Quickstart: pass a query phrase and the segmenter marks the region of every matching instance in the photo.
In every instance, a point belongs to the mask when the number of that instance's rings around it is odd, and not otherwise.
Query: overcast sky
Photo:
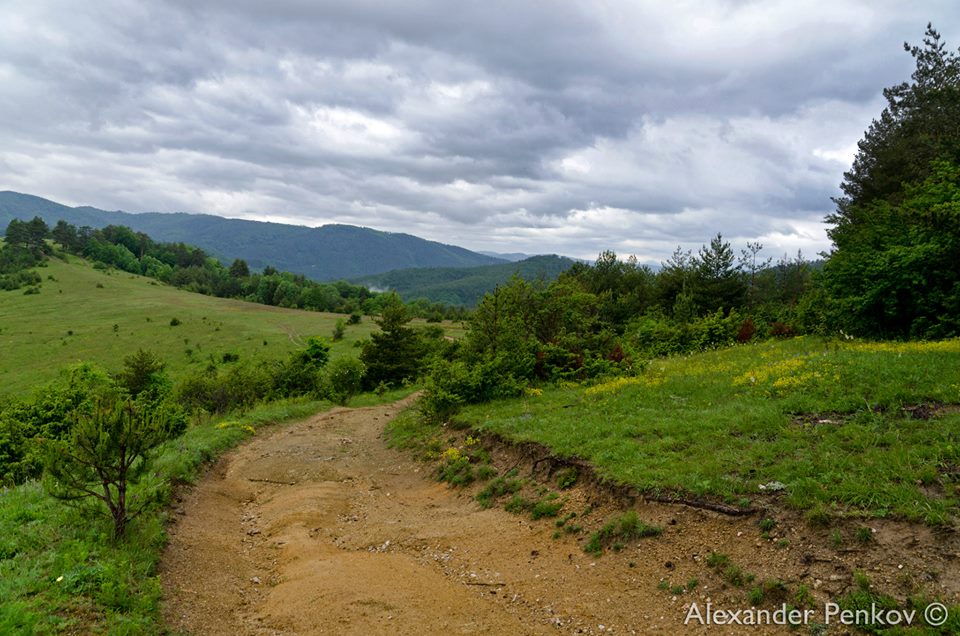
[[[902,42],[918,43],[931,19],[952,50],[960,44],[960,5],[954,0],[911,2],[877,0],[541,1],[369,0],[92,1],[0,0],[0,186],[70,204],[131,211],[191,212],[310,225],[346,223],[409,233],[474,249],[593,257],[606,248],[650,262],[664,260],[678,245],[694,249],[719,231],[737,247],[759,240],[770,257],[801,249],[809,257],[829,247],[822,221],[865,128],[883,108],[882,88],[909,78],[913,63]]]

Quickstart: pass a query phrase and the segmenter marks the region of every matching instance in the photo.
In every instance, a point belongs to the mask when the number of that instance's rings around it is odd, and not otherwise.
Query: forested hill
[[[498,285],[506,282],[516,273],[527,281],[543,280],[549,283],[576,263],[571,259],[555,255],[541,255],[527,258],[517,262],[466,268],[421,268],[397,270],[373,276],[364,277],[353,281],[371,288],[396,291],[407,301],[425,298],[431,301],[451,305],[472,307],[487,293]]]
[[[458,247],[430,241],[406,234],[385,232],[348,225],[328,225],[316,228],[283,224],[231,219],[208,215],[185,214],[112,212],[86,206],[73,208],[35,196],[8,191],[0,192],[0,229],[13,219],[28,220],[36,216],[43,218],[52,228],[60,218],[74,225],[100,228],[109,225],[123,225],[163,242],[183,242],[200,247],[227,262],[237,258],[244,259],[252,268],[260,269],[268,265],[321,281],[355,278],[404,268],[467,267],[504,263],[503,259],[487,256]]]

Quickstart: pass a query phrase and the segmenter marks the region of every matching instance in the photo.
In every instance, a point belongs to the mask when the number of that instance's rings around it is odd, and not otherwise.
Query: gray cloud
[[[75,3],[13,0],[0,23],[0,186],[72,203],[139,211],[189,211],[308,224],[343,222],[417,234],[478,249],[565,253],[586,258],[608,248],[654,261],[665,259],[678,244],[695,248],[719,230],[736,242],[761,239],[773,256],[802,249],[809,254],[828,248],[823,218],[862,133],[883,106],[880,89],[910,76],[911,60],[899,47],[904,40],[917,41],[930,19],[956,47],[960,17],[950,0],[910,3],[840,0],[805,3],[689,0],[677,2],[406,2],[275,0]]]

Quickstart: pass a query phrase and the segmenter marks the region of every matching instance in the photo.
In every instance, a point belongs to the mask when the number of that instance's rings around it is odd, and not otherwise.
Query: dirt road
[[[795,563],[797,554],[759,539],[755,520],[731,519],[710,512],[654,504],[640,510],[642,518],[665,527],[663,536],[631,543],[622,552],[593,558],[582,550],[583,536],[555,538],[555,522],[512,515],[497,507],[483,511],[467,492],[449,488],[424,473],[430,469],[401,452],[388,449],[381,438],[384,424],[406,404],[402,403],[373,408],[336,410],[266,432],[224,457],[182,501],[161,568],[165,597],[165,618],[172,629],[199,635],[352,634],[572,634],[781,633],[779,629],[682,625],[688,604],[712,602],[733,609],[747,606],[743,590],[727,589],[703,562],[709,550],[723,550],[759,577],[775,576]],[[587,495],[574,492],[568,508],[585,507]],[[670,591],[661,581],[672,587],[692,584],[693,592]]]

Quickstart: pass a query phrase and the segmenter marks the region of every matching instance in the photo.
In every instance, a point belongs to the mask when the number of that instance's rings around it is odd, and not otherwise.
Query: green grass
[[[584,547],[585,552],[598,556],[603,553],[604,547],[613,544],[614,551],[618,551],[624,547],[623,542],[631,541],[642,538],[659,536],[662,532],[662,528],[650,525],[640,520],[635,511],[628,511],[622,515],[609,521],[599,530],[591,535]]]
[[[165,634],[159,610],[161,586],[155,569],[166,541],[164,526],[167,514],[161,506],[150,510],[131,523],[126,540],[114,545],[111,541],[111,523],[104,517],[72,508],[48,496],[36,481],[0,491],[0,634],[66,633]],[[200,474],[203,464],[253,434],[262,425],[302,418],[332,405],[328,402],[293,400],[264,404],[237,418],[190,427],[183,436],[165,443],[156,454],[150,474],[134,491],[158,490],[163,507],[169,502],[173,484],[194,482]],[[367,393],[356,400],[360,404],[374,404],[397,400],[410,390],[391,392],[379,397]]]
[[[543,395],[470,406],[459,417],[475,429],[494,432],[511,440],[541,442],[562,457],[580,457],[592,463],[603,477],[653,493],[706,497],[744,506],[760,493],[759,485],[777,481],[785,485],[785,500],[797,508],[813,511],[812,521],[842,513],[922,520],[934,525],[949,523],[958,512],[956,477],[960,469],[960,412],[954,407],[925,420],[903,408],[923,404],[960,404],[960,340],[931,343],[887,343],[833,342],[815,338],[798,338],[681,357],[653,360],[639,377],[613,380],[590,387],[572,385],[544,390]]]
[[[140,347],[150,349],[168,363],[168,370],[175,378],[191,367],[208,364],[210,356],[219,357],[228,352],[240,354],[241,358],[279,358],[304,345],[305,338],[317,335],[330,338],[335,324],[343,315],[281,308],[207,296],[183,291],[144,277],[117,271],[98,270],[74,256],[66,263],[54,257],[47,266],[36,269],[44,279],[38,295],[24,295],[21,290],[0,293],[0,395],[21,393],[55,378],[59,368],[77,361],[96,362],[112,373],[120,368],[124,357]],[[332,355],[358,355],[353,343],[377,329],[371,318],[365,317],[361,324],[347,326],[345,338],[333,344]],[[442,323],[448,334],[457,337],[464,331],[458,324]],[[181,323],[171,327],[174,317]],[[418,319],[413,324],[427,324]]]

